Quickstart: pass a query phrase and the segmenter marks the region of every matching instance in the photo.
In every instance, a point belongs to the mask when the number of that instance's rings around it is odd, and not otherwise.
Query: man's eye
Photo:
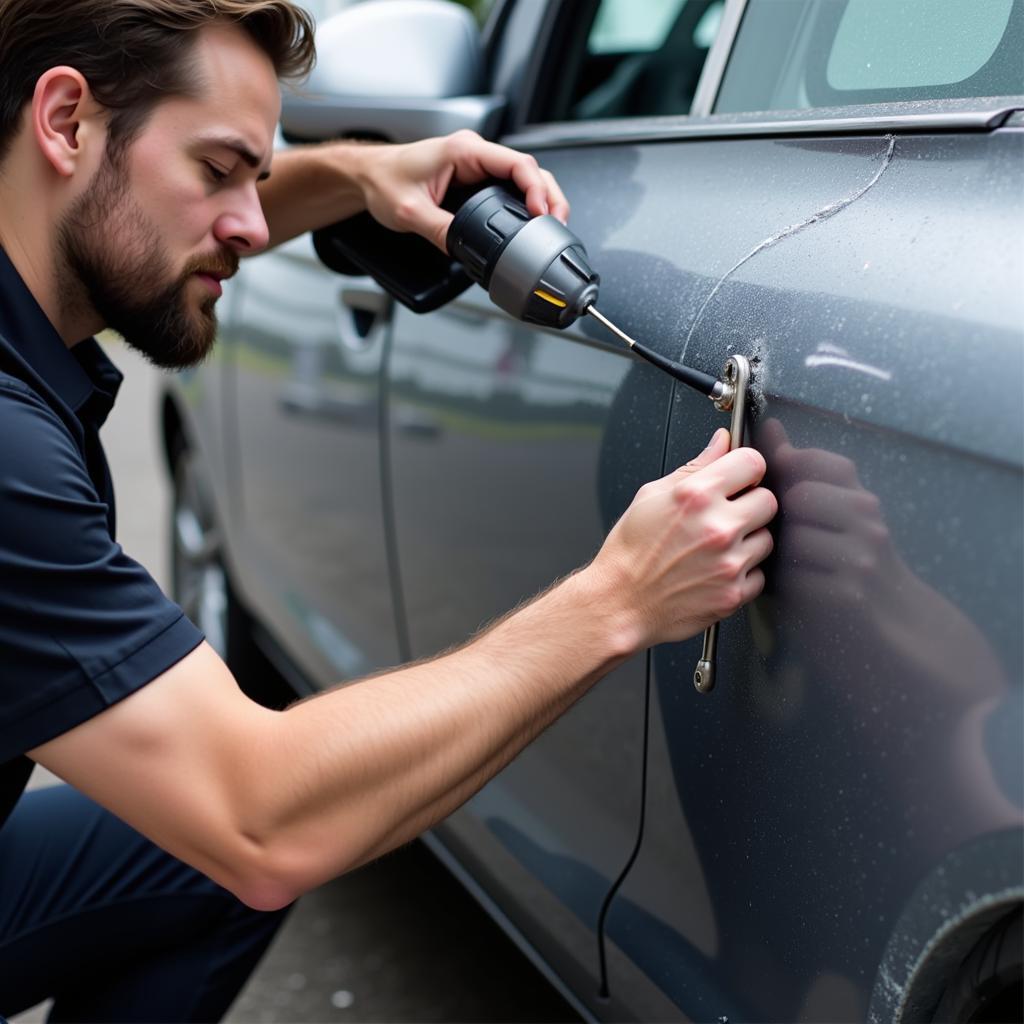
[[[218,183],[223,181],[229,176],[227,172],[223,171],[215,165],[208,161],[204,161],[205,166],[213,181],[218,182]]]

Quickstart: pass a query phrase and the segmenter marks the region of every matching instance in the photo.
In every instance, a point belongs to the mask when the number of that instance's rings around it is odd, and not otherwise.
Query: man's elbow
[[[226,887],[237,899],[251,909],[258,911],[270,912],[280,910],[295,902],[302,893],[296,892],[270,879],[242,879],[230,883]]]
[[[263,911],[276,911],[289,905],[307,892],[350,869],[346,863],[333,863],[329,866],[313,850],[284,843],[264,844],[248,840],[247,850],[237,861],[224,885],[241,901],[252,909]]]
[[[242,869],[236,867],[220,883],[249,908],[260,911],[276,911],[288,906],[315,886],[305,885],[287,873],[265,864],[259,866],[249,865]]]

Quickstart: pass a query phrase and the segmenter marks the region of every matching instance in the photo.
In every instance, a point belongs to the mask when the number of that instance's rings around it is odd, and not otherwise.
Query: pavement
[[[302,898],[225,1020],[237,1024],[252,1022],[559,1022],[580,1020],[490,919],[422,845],[413,844],[319,889]],[[159,446],[157,404],[161,374],[116,340],[106,347],[127,378],[103,433],[117,494],[119,542],[166,587],[168,582],[166,543],[170,495]],[[46,1019],[47,1003],[11,1018],[11,1024],[35,1024]],[[57,782],[39,768],[30,783],[34,787]]]

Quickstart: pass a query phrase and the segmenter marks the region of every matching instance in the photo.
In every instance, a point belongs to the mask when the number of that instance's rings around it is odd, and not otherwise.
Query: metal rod
[[[590,304],[585,311],[592,316],[605,326],[609,330],[627,344],[631,348],[635,348],[637,342],[626,334],[613,323],[601,314],[594,305]]]

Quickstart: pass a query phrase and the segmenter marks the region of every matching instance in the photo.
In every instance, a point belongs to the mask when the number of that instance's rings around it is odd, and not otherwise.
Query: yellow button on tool
[[[556,297],[545,291],[538,289],[532,293],[546,301],[558,307],[563,308],[567,306],[566,302]]]

